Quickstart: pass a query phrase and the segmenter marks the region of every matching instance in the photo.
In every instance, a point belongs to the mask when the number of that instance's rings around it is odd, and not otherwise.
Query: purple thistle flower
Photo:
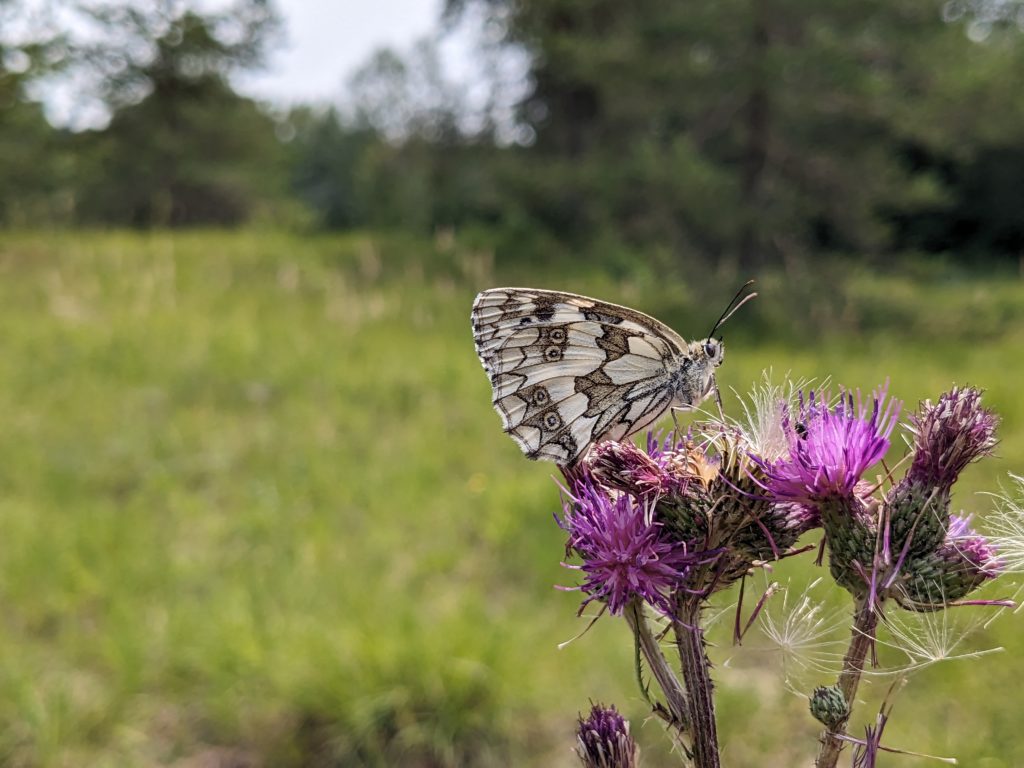
[[[998,552],[988,539],[970,527],[971,516],[951,515],[945,544],[945,548],[953,549],[969,564],[972,571],[982,578],[994,579],[1002,573],[1004,567],[998,556]]]
[[[888,439],[897,422],[901,403],[894,400],[886,401],[886,385],[876,390],[871,399],[870,413],[858,390],[855,400],[853,393],[844,393],[837,404],[830,408],[811,393],[806,404],[802,398],[796,421],[788,416],[784,425],[789,444],[789,457],[764,467],[767,477],[766,488],[776,500],[809,503],[830,497],[850,497],[863,473],[871,466],[883,458],[890,444]]]
[[[613,498],[590,482],[576,484],[573,496],[564,503],[564,517],[560,524],[569,534],[567,548],[576,552],[584,563],[580,566],[568,566],[582,570],[587,576],[580,588],[588,597],[581,606],[580,612],[593,600],[604,601],[613,615],[620,614],[633,597],[639,597],[668,616],[673,612],[671,593],[680,586],[690,566],[705,561],[704,553],[691,554],[684,543],[671,540],[660,523],[654,521],[651,506],[638,504],[628,494],[617,494]]]
[[[630,733],[629,722],[617,712],[614,706],[606,708],[599,704],[593,704],[589,716],[585,719],[580,715],[577,730],[577,741],[576,752],[586,768],[634,768],[637,764],[637,747]]]
[[[912,465],[907,474],[907,480],[927,486],[949,489],[966,466],[980,457],[991,454],[996,444],[995,430],[999,420],[995,413],[981,406],[981,391],[970,387],[962,389],[955,387],[939,397],[934,404],[929,400],[922,402],[917,413],[911,415],[908,430],[914,437],[914,456]]]

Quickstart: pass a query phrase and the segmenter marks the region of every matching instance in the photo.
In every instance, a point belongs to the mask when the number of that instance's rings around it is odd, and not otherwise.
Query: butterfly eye
[[[709,359],[713,359],[717,356],[717,346],[713,344],[709,341],[704,344],[704,350]]]

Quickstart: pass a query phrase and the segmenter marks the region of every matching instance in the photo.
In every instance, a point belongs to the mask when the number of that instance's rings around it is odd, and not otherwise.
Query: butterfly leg
[[[684,434],[678,421],[677,414],[680,413],[692,413],[696,409],[691,405],[672,405],[669,409],[672,416],[674,427],[674,440],[678,440],[682,438]]]
[[[725,418],[720,390],[717,384],[716,378],[712,374],[711,380],[711,384],[714,391],[715,399],[721,418],[724,422]]]

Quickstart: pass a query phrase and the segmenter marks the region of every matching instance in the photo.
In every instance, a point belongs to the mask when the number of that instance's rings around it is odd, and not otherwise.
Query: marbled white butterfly
[[[594,443],[605,440],[622,440],[650,425],[672,407],[693,409],[717,389],[714,372],[724,359],[724,343],[712,337],[720,325],[756,292],[742,296],[752,280],[740,289],[706,339],[689,343],[662,322],[633,309],[566,292],[524,288],[496,288],[481,292],[475,299],[471,315],[476,350],[492,385],[494,406],[502,418],[504,430],[513,437],[528,458],[552,460],[565,467],[575,464]]]

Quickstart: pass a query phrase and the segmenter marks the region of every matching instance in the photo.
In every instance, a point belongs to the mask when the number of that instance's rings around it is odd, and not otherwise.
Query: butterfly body
[[[524,288],[493,288],[477,295],[472,312],[475,347],[492,385],[494,403],[505,428],[529,458],[552,460],[565,467],[576,463],[594,443],[604,440],[621,440],[650,425],[672,407],[693,408],[716,390],[714,372],[725,356],[721,342],[712,338],[688,343],[665,324],[636,310],[570,293]]]

